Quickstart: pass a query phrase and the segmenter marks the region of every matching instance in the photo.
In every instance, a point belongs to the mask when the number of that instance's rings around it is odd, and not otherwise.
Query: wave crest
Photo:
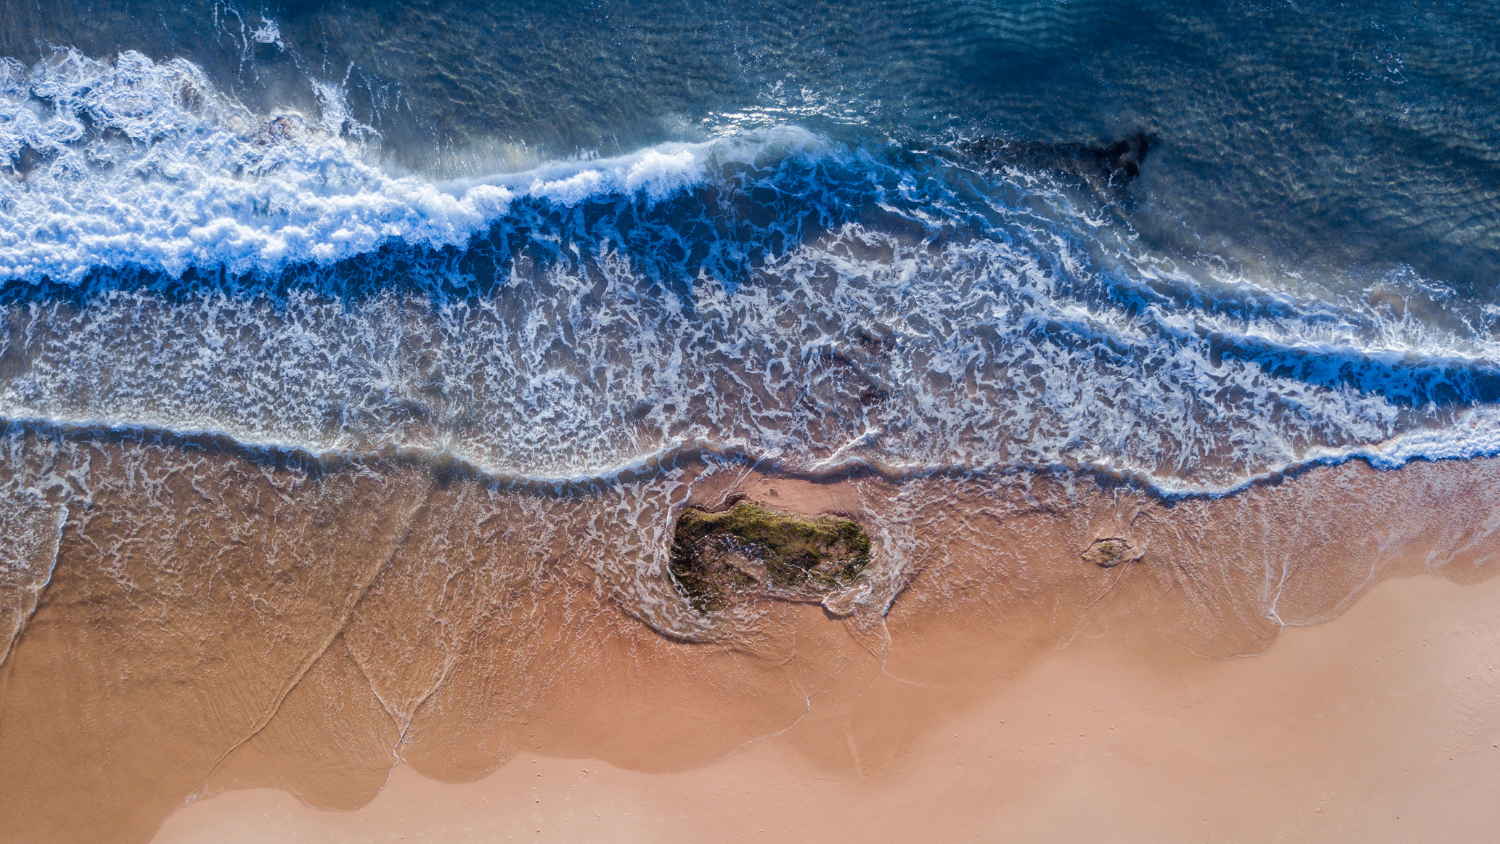
[[[215,88],[195,65],[179,58],[159,63],[133,51],[102,61],[65,49],[27,71],[12,59],[0,64],[0,156],[6,177],[0,184],[0,279],[76,283],[94,269],[134,267],[179,277],[190,268],[269,273],[307,262],[326,263],[350,258],[395,241],[435,248],[461,245],[507,211],[519,197],[571,206],[601,195],[630,193],[655,202],[700,180],[707,145],[670,144],[621,158],[557,162],[534,172],[443,185],[390,173],[370,161],[365,128],[350,120],[336,87],[317,87],[324,113],[318,121],[291,111],[254,115]]]

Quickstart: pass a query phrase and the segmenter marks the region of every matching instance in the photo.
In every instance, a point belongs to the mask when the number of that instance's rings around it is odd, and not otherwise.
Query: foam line
[[[1024,464],[889,463],[864,456],[838,458],[805,465],[778,454],[748,448],[742,443],[722,443],[696,438],[679,439],[608,465],[580,466],[565,474],[528,473],[489,464],[481,457],[463,454],[446,444],[393,444],[366,451],[343,446],[273,439],[241,438],[228,431],[210,427],[175,429],[149,423],[132,423],[109,420],[0,417],[0,430],[23,429],[64,436],[123,435],[187,442],[217,442],[246,453],[300,455],[316,461],[337,463],[389,459],[458,466],[473,476],[509,485],[552,488],[559,491],[601,482],[614,483],[653,473],[680,460],[729,459],[788,476],[811,480],[828,480],[855,474],[872,474],[892,482],[942,475],[1000,474],[1019,470],[1066,473],[1079,471],[1129,481],[1164,498],[1227,497],[1263,482],[1317,466],[1332,466],[1360,459],[1380,470],[1398,470],[1411,463],[1500,457],[1500,412],[1489,408],[1466,415],[1450,428],[1408,433],[1372,446],[1312,449],[1305,457],[1221,483],[1195,483],[1104,463],[1077,466]]]

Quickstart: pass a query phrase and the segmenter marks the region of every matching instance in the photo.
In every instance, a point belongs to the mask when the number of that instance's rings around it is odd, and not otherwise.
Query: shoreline
[[[861,456],[836,460],[826,458],[806,467],[794,467],[734,444],[722,444],[696,437],[672,442],[614,464],[558,475],[530,474],[497,467],[446,447],[387,444],[368,446],[325,445],[241,435],[222,428],[184,428],[156,422],[129,422],[106,419],[25,415],[0,417],[0,430],[44,437],[72,438],[113,443],[153,443],[173,447],[211,450],[246,461],[297,462],[331,471],[357,466],[376,465],[424,468],[437,475],[463,476],[473,481],[564,494],[567,490],[614,482],[629,482],[659,472],[663,467],[717,460],[741,463],[756,475],[822,485],[870,479],[896,484],[939,477],[1031,475],[1076,476],[1102,486],[1119,486],[1164,502],[1229,498],[1253,489],[1287,483],[1309,473],[1355,464],[1380,472],[1396,472],[1413,465],[1500,460],[1500,444],[1491,438],[1443,444],[1431,451],[1407,447],[1413,439],[1431,439],[1430,432],[1411,430],[1387,440],[1342,450],[1318,448],[1305,456],[1214,486],[1193,485],[1182,479],[1155,476],[1138,469],[1118,469],[1103,464],[972,467],[942,464],[903,466],[873,462]]]

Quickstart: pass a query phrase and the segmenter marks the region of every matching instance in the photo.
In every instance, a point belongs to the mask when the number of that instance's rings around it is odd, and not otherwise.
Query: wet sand
[[[180,442],[82,437],[48,458],[59,467],[87,466],[91,498],[69,510],[50,574],[0,671],[0,841],[121,842],[160,840],[227,840],[229,830],[289,830],[255,840],[372,840],[494,824],[506,834],[716,841],[781,825],[801,836],[919,841],[932,828],[954,837],[1098,834],[1256,840],[1315,821],[1380,833],[1387,806],[1464,828],[1495,819],[1473,791],[1494,780],[1496,639],[1500,460],[1418,464],[1386,473],[1358,463],[1318,468],[1219,499],[1163,500],[1126,485],[1068,476],[789,479],[738,468],[673,467],[563,492],[520,487],[399,460],[331,466]],[[871,527],[878,551],[863,592],[821,606],[745,596],[706,626],[675,594],[656,558],[673,502],[711,503],[741,491],[791,509],[848,513]],[[1104,537],[1133,549],[1109,568],[1084,553]]]
[[[1081,639],[1007,681],[956,692],[906,685],[887,676],[842,712],[817,714],[790,731],[702,769],[651,775],[596,761],[520,754],[492,775],[471,784],[439,784],[402,764],[373,803],[355,812],[319,812],[272,788],[231,792],[191,805],[171,817],[153,841],[159,844],[286,842],[620,841],[661,842],[793,840],[864,841],[1473,841],[1485,840],[1500,817],[1500,580],[1466,587],[1426,576],[1384,581],[1335,622],[1285,632],[1268,653],[1251,658],[1206,661],[1143,633]],[[861,753],[865,736],[920,734],[894,756]]]

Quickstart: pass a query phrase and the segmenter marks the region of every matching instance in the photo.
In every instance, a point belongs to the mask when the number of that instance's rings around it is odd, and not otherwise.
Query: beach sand
[[[522,753],[490,776],[469,784],[440,784],[401,764],[374,802],[354,812],[315,811],[282,790],[233,791],[188,806],[170,818],[154,840],[158,844],[281,842],[467,841],[646,842],[802,840],[841,841],[1060,841],[1167,842],[1298,841],[1486,841],[1500,819],[1500,580],[1467,587],[1424,576],[1384,581],[1335,622],[1286,631],[1267,653],[1249,659],[1205,660],[1142,633],[1080,639],[1007,681],[957,691],[920,687],[885,678],[840,712],[815,714],[790,731],[701,768],[674,773],[645,774],[591,759],[561,759]]]
[[[1500,642],[1500,460],[1424,463],[1382,472],[1358,462],[1312,469],[1219,498],[1163,499],[1126,485],[1075,477],[796,480],[741,471],[698,477],[688,495],[708,505],[735,491],[804,512],[842,511],[878,528],[869,594],[838,609],[747,596],[708,633],[671,633],[665,573],[609,562],[648,544],[664,513],[643,481],[553,495],[405,463],[327,467],[158,441],[83,441],[95,495],[63,532],[51,578],[0,671],[0,840],[40,842],[434,840],[595,840],[737,840],[776,835],[837,840],[1261,840],[1316,831],[1317,840],[1408,840],[1395,817],[1434,840],[1466,840],[1498,819],[1483,791],[1497,780]],[[1086,554],[1103,537],[1123,542],[1131,553],[1103,568]]]

